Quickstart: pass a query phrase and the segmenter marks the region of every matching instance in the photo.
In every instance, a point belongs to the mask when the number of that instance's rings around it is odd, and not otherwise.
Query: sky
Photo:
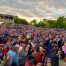
[[[37,19],[37,20],[46,18],[49,19],[55,19],[59,17],[60,16],[65,16],[66,18],[66,0],[0,0],[0,13],[9,14],[19,16],[21,18],[25,18],[29,20],[33,19]]]

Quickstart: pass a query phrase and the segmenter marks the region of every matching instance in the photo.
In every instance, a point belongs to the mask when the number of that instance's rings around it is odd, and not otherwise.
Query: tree
[[[15,23],[18,24],[23,24],[28,25],[29,24],[26,19],[22,19],[17,17],[15,19]]]
[[[56,28],[56,20],[47,20],[46,27],[51,28]]]
[[[42,21],[40,21],[37,25],[37,27],[41,27],[44,28],[45,26],[44,22]]]
[[[63,23],[63,27],[66,28],[66,18],[64,18]]]
[[[17,24],[18,24],[18,17],[16,16],[14,20],[14,23]]]
[[[43,22],[46,23],[47,21],[47,19],[43,19]]]
[[[58,18],[57,21],[57,27],[59,28],[63,28],[63,24],[64,16],[62,16]]]
[[[38,27],[42,27],[45,28],[43,27],[48,28],[66,28],[66,18],[63,17],[65,16],[62,16],[60,17],[56,20],[54,20],[50,19],[52,20],[44,19],[41,21],[40,20],[37,24],[37,20],[35,19],[30,22],[31,25]],[[15,17],[15,24],[23,24],[28,25],[29,24],[26,19],[22,19],[17,17]]]
[[[35,20],[33,20],[29,23],[32,25],[36,25],[38,23],[36,21],[38,20],[33,19]]]
[[[29,25],[27,24],[29,24],[26,19],[21,19],[19,20],[21,24]]]

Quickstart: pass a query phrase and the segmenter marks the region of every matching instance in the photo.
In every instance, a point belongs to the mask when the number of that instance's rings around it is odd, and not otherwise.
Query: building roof
[[[15,15],[5,14],[0,13],[0,15],[6,16],[17,17]]]

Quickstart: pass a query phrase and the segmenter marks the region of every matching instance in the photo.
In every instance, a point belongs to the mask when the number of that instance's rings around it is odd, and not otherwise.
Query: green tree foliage
[[[31,21],[30,24],[32,25],[36,25],[37,24],[37,20],[35,19]]]
[[[28,25],[29,24],[26,19],[22,19],[17,17],[15,19],[15,24],[23,24]]]
[[[47,20],[46,25],[47,28],[52,28],[56,27],[56,20]]]
[[[45,23],[42,21],[41,21],[35,26],[39,27],[43,27],[41,28],[45,27]]]
[[[66,28],[66,18],[64,18],[63,23],[63,27]]]
[[[57,20],[54,20],[50,19],[52,20],[44,19],[41,21],[37,23],[37,20],[35,19],[33,20],[29,23],[28,23],[26,19],[22,19],[17,17],[15,17],[15,24],[23,24],[28,25],[28,24],[38,27],[47,28],[66,28],[66,18],[63,17],[65,16],[60,16],[62,17],[57,18]]]
[[[47,19],[43,19],[43,22],[46,23],[47,21]]]
[[[62,16],[58,18],[57,21],[57,27],[59,28],[63,28],[63,26],[64,16]]]

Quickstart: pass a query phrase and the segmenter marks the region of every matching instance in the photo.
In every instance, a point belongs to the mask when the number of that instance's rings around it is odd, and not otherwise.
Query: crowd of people
[[[0,66],[47,66],[47,63],[51,63],[51,66],[59,66],[59,60],[63,60],[66,64],[66,42],[65,44],[66,38],[66,30],[64,29],[58,29],[54,28],[52,29],[48,28],[50,29],[46,28],[38,28],[33,26],[21,25],[16,26],[18,25],[14,26],[0,26]]]

